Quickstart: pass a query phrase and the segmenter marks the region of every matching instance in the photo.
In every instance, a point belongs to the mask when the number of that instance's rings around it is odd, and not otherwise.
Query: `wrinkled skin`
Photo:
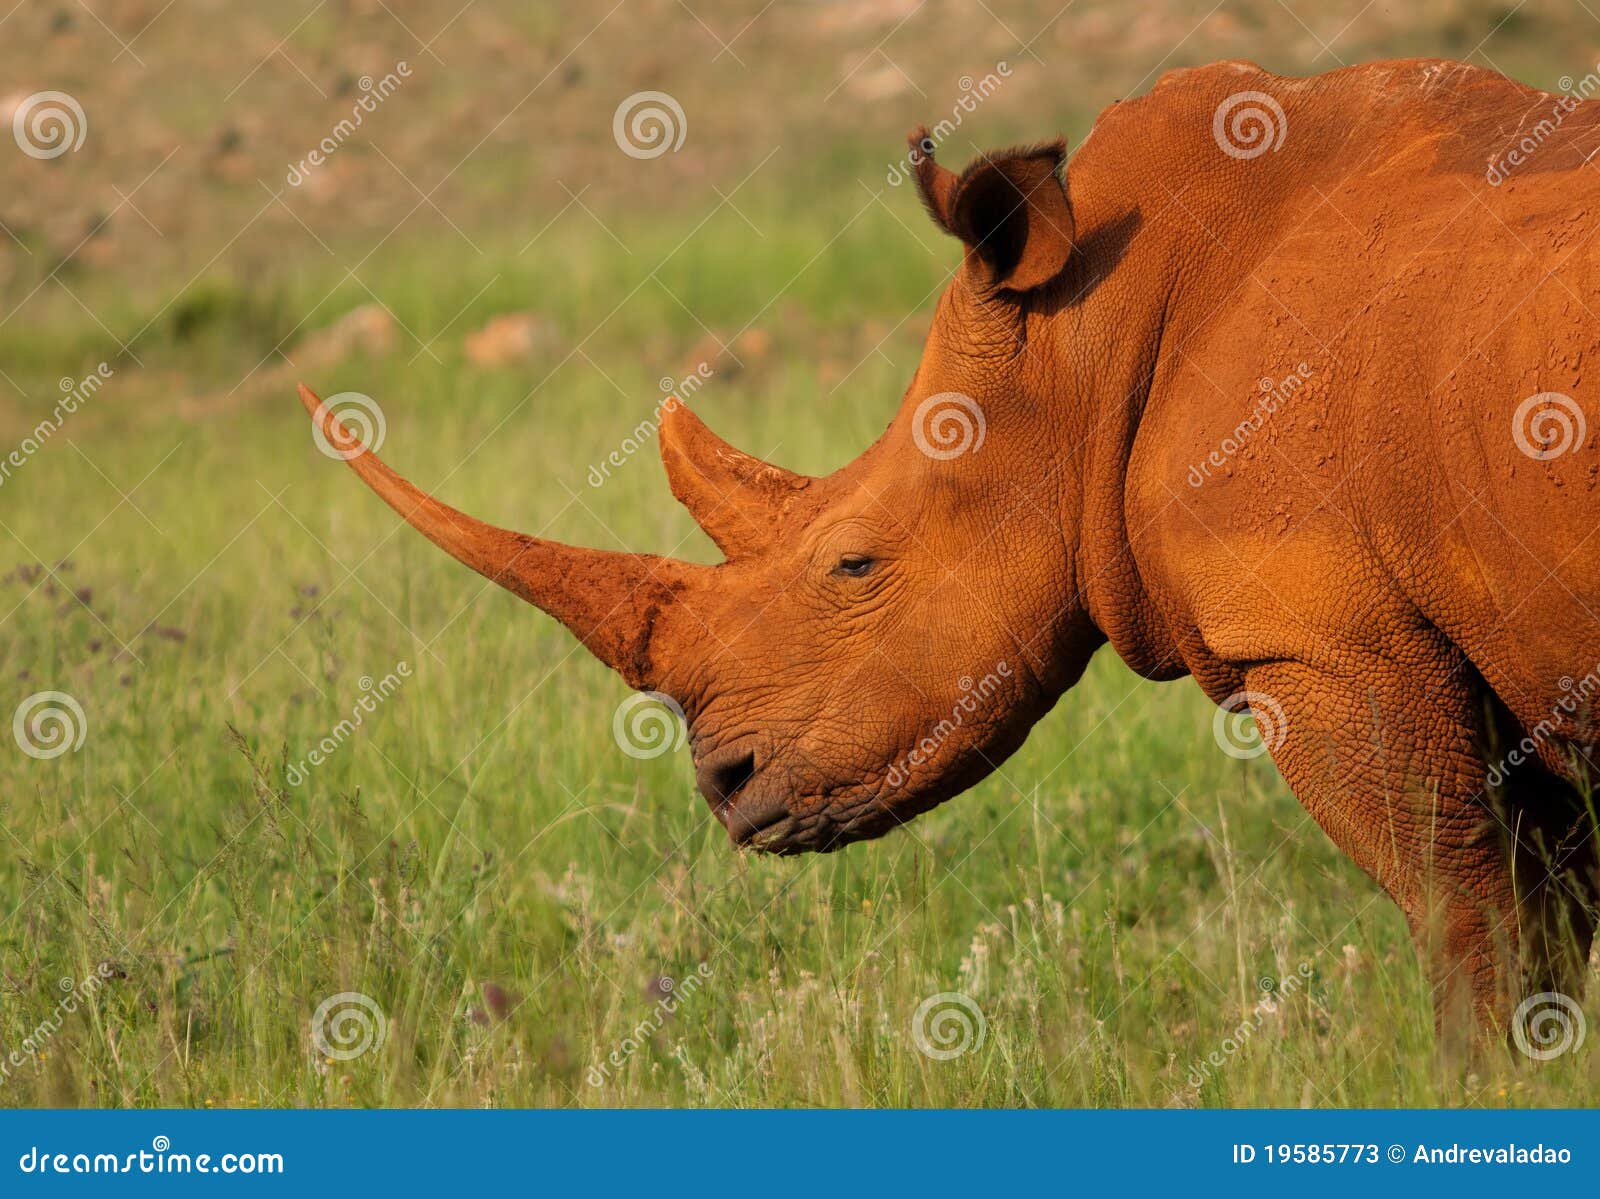
[[[736,842],[779,853],[829,849],[886,831],[975,783],[1011,753],[1105,642],[1146,678],[1193,676],[1211,699],[1235,708],[1246,690],[1274,760],[1312,817],[1402,907],[1432,973],[1440,1023],[1454,1034],[1478,1021],[1505,1029],[1523,995],[1580,985],[1600,886],[1593,813],[1581,799],[1593,742],[1587,693],[1600,666],[1600,508],[1594,435],[1540,458],[1512,437],[1519,404],[1539,392],[1561,392],[1600,415],[1582,371],[1598,350],[1594,175],[1584,158],[1600,138],[1600,109],[1579,106],[1496,186],[1485,172],[1531,124],[1556,112],[1555,98],[1463,64],[1406,60],[1292,81],[1234,62],[1166,76],[1149,95],[1108,108],[1064,171],[1060,145],[985,156],[958,176],[915,152],[918,185],[933,221],[962,242],[961,261],[937,307],[921,364],[887,433],[858,460],[826,479],[803,478],[739,453],[674,403],[662,416],[661,448],[673,490],[728,556],[718,567],[576,549],[486,527],[416,492],[364,452],[350,462],[409,521],[457,557],[554,614],[634,686],[674,696],[689,717],[699,787]],[[1282,107],[1282,142],[1254,157],[1224,154],[1212,118],[1230,95],[1267,93]],[[1258,380],[1297,380],[1264,417]],[[331,440],[349,437],[307,392],[303,396]],[[952,402],[983,431],[963,438]]]

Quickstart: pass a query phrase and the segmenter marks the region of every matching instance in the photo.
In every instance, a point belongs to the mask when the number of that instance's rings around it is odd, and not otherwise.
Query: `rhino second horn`
[[[793,502],[814,480],[775,466],[739,450],[718,437],[678,399],[670,399],[664,407],[659,429],[660,450],[673,494],[729,559],[751,555],[771,543]]]

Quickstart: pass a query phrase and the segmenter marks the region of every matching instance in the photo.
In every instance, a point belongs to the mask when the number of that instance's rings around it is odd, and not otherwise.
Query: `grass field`
[[[447,5],[419,16],[446,68],[378,8],[349,31],[285,17],[210,74],[198,17],[103,12],[148,66],[106,65],[118,49],[83,16],[15,77],[75,92],[90,117],[85,150],[47,163],[0,153],[16,198],[1,213],[0,452],[40,441],[0,482],[0,717],[42,692],[64,693],[77,749],[37,758],[8,737],[0,756],[0,1103],[60,1105],[1592,1105],[1600,1101],[1600,1059],[1591,1046],[1536,1068],[1494,1058],[1462,1077],[1436,1065],[1427,995],[1400,915],[1307,819],[1268,763],[1219,753],[1209,707],[1192,683],[1143,684],[1106,653],[995,777],[894,836],[823,858],[773,860],[737,855],[694,791],[687,749],[641,760],[620,749],[612,719],[629,692],[553,622],[443,557],[316,448],[292,384],[365,393],[382,406],[386,461],[479,517],[565,540],[716,559],[669,493],[651,444],[590,479],[662,399],[659,383],[709,365],[693,407],[734,442],[800,471],[833,470],[867,446],[894,412],[955,249],[883,174],[911,120],[949,110],[956,76],[1007,53],[1008,36],[889,14],[799,38],[794,8],[760,18],[736,44],[741,68],[678,44],[703,37],[680,10],[655,6],[580,54],[582,76],[501,128],[503,74],[523,93],[583,34],[550,17]],[[981,144],[1086,129],[1094,112],[1159,66],[1246,54],[1286,72],[1335,66],[1278,6],[1229,6],[1230,25],[1177,3],[1129,33],[1116,6],[1085,5],[1038,42],[1053,69],[1031,65],[973,126]],[[1600,24],[1561,9],[1455,4],[1362,18],[1336,47],[1344,61],[1403,51],[1478,54],[1544,84],[1591,68]],[[349,107],[329,80],[343,45],[359,74],[409,54],[424,67],[329,164],[330,194],[284,189],[283,171]],[[683,95],[690,155],[643,163],[618,153],[609,126],[618,96],[655,85]],[[509,362],[468,351],[468,335],[510,312],[532,313],[530,342]],[[922,87],[849,100],[880,43]],[[110,377],[42,441],[32,430],[102,361]],[[703,6],[725,39],[760,8]],[[1056,9],[999,5],[1025,38]],[[325,332],[360,307],[378,331],[342,339]],[[319,1004],[351,993],[370,1005],[330,1024]],[[292,65],[329,85],[319,98],[270,49],[284,36]],[[840,105],[805,108],[856,62]],[[1317,16],[1323,42],[1362,8]],[[11,18],[48,32],[49,9]],[[1094,57],[1128,36],[1127,61]],[[184,151],[160,169],[166,135]]]

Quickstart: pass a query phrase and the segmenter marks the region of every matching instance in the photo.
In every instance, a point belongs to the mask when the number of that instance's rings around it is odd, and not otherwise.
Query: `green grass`
[[[176,418],[160,389],[193,352],[221,373],[247,371],[257,350],[214,339],[204,321],[144,351],[7,482],[3,522],[19,570],[0,585],[8,635],[0,652],[10,704],[43,689],[71,693],[88,721],[82,750],[49,760],[0,754],[4,798],[1,1047],[19,1046],[59,1005],[58,983],[114,962],[113,976],[0,1086],[5,1102],[61,1104],[1321,1104],[1594,1102],[1592,1053],[1531,1070],[1487,1062],[1468,1080],[1437,1072],[1425,989],[1398,913],[1323,839],[1264,761],[1239,763],[1216,751],[1209,708],[1192,684],[1149,686],[1104,655],[998,776],[896,835],[828,857],[780,861],[736,855],[694,791],[686,751],[643,762],[621,753],[610,732],[627,691],[550,621],[455,565],[408,531],[340,465],[318,454],[288,384],[259,387],[193,424]],[[573,357],[530,397],[556,361],[498,372],[471,368],[458,355],[463,319],[427,354],[355,359],[310,380],[327,391],[359,387],[385,406],[388,460],[471,512],[571,539],[708,556],[711,549],[667,495],[651,450],[593,489],[584,476],[659,400],[655,382],[698,329],[657,328],[655,362],[625,347],[673,302],[649,287],[585,348],[607,377]],[[881,214],[862,232],[906,257],[897,293],[863,302],[858,254],[824,254],[795,289],[769,359],[708,383],[697,406],[732,437],[808,470],[847,461],[887,421],[917,353],[917,327],[889,332],[884,357],[868,353],[829,294],[888,313],[918,296],[938,265]],[[431,289],[425,264],[373,285],[406,327],[430,338],[497,270],[492,259]],[[348,990],[372,997],[388,1021],[383,1047],[347,1063],[315,1052],[309,1023],[320,1000]],[[921,1054],[910,1031],[919,1002],[942,991],[969,994],[983,1013],[983,1043],[948,1062]],[[570,289],[553,312],[574,331],[615,303],[624,270],[601,235],[566,251],[592,286]],[[728,244],[719,230],[685,243],[662,274],[668,285],[728,273],[738,252],[810,258],[804,236],[786,250]],[[285,774],[402,661],[411,677],[298,787]],[[233,332],[254,320],[243,296],[219,281],[207,302]],[[865,361],[837,391],[819,379],[818,344]],[[661,980],[699,971],[669,1019],[654,1018]],[[698,310],[731,325],[749,298],[706,291]],[[1261,980],[1298,977],[1275,1013],[1260,1012]],[[589,1076],[644,1022],[646,1036],[595,1086]],[[519,288],[496,283],[483,312]]]

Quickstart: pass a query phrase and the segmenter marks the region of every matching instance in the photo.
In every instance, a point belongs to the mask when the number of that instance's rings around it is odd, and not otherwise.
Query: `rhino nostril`
[[[717,807],[726,806],[735,795],[752,777],[756,768],[754,751],[745,753],[732,754],[705,764],[701,769],[699,783],[703,794]]]

